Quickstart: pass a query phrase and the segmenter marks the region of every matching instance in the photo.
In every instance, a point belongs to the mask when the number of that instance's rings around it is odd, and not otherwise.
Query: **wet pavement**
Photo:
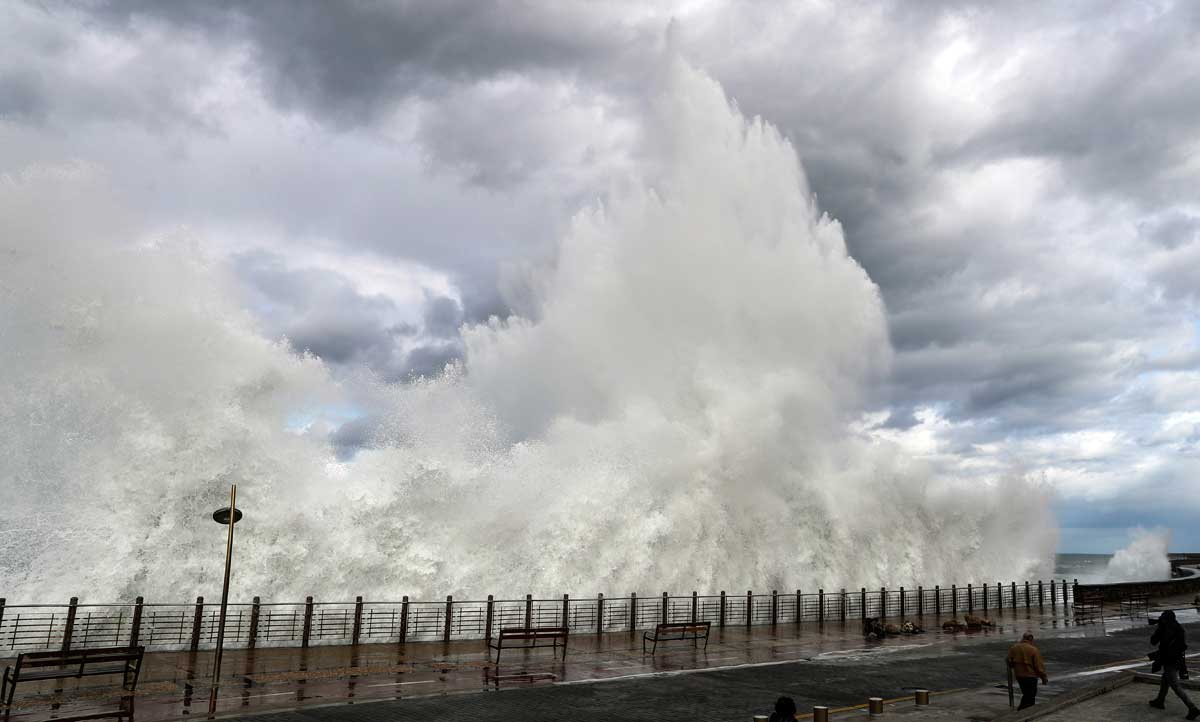
[[[1037,635],[1054,679],[1044,693],[1047,698],[1094,679],[1088,669],[1100,665],[1140,664],[1148,631],[1145,618],[1108,617],[1098,622],[1077,624],[1061,609],[991,611],[996,627],[977,632],[943,633],[935,615],[909,618],[926,626],[928,633],[864,642],[860,620],[714,629],[706,651],[685,642],[661,644],[656,655],[642,654],[641,632],[571,635],[565,660],[546,649],[505,651],[498,666],[482,641],[244,650],[227,650],[215,705],[210,706],[212,652],[148,653],[133,704],[136,722],[265,714],[273,722],[374,719],[629,719],[700,719],[745,720],[766,712],[781,693],[795,697],[803,713],[816,703],[848,708],[865,703],[867,696],[905,697],[917,686],[943,692],[1004,680],[1004,651],[1021,632],[1031,629]],[[120,705],[120,692],[108,677],[22,685],[9,718],[23,722],[63,719],[115,709]],[[1194,609],[1180,613],[1180,619],[1199,635]]]

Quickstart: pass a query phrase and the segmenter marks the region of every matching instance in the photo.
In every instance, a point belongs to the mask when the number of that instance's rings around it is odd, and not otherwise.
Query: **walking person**
[[[1007,660],[1009,666],[1013,671],[1019,685],[1022,695],[1021,701],[1017,709],[1021,710],[1034,706],[1037,692],[1038,680],[1045,684],[1049,683],[1042,655],[1034,643],[1034,637],[1032,633],[1026,632],[1019,643],[1013,645],[1008,651]]]
[[[789,697],[779,697],[775,705],[775,710],[769,718],[769,722],[795,722],[797,707],[793,699]]]
[[[1200,718],[1200,709],[1192,701],[1179,683],[1180,671],[1184,664],[1185,659],[1184,655],[1187,648],[1184,628],[1177,622],[1174,611],[1168,610],[1161,613],[1150,640],[1151,644],[1158,644],[1158,651],[1152,654],[1155,672],[1161,666],[1162,674],[1158,696],[1149,703],[1153,708],[1164,709],[1168,687],[1182,700],[1189,710],[1186,719],[1193,720]]]

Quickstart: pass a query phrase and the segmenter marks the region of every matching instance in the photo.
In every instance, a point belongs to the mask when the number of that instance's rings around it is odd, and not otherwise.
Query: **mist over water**
[[[579,212],[562,240],[556,265],[532,277],[528,314],[465,329],[466,361],[439,378],[392,386],[362,377],[335,380],[321,362],[263,337],[236,299],[222,263],[206,261],[184,237],[146,244],[97,169],[80,166],[30,170],[0,183],[0,573],[9,601],[110,600],[144,594],[148,601],[180,601],[219,590],[223,536],[208,516],[237,481],[246,519],[239,527],[234,597],[282,600],[461,596],[834,588],[1035,577],[1049,570],[1055,527],[1042,497],[1018,481],[970,484],[935,474],[859,424],[888,368],[890,349],[879,290],[847,252],[840,224],[819,212],[793,149],[769,123],[742,118],[714,81],[676,58],[664,62],[661,96],[645,140],[655,159],[648,177],[622,180],[603,200]],[[343,464],[324,437],[289,431],[295,420],[337,404],[384,419],[372,446]]]

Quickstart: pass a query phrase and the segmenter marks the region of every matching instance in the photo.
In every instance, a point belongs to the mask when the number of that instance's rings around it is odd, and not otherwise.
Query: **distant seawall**
[[[1113,583],[1105,584],[1075,584],[1076,599],[1095,594],[1102,595],[1106,601],[1118,602],[1134,594],[1144,593],[1153,598],[1159,598],[1200,593],[1200,554],[1171,554],[1170,558],[1172,571],[1172,579],[1159,581]]]

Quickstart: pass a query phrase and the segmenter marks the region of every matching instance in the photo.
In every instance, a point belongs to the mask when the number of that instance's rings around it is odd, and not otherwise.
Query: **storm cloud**
[[[844,226],[850,251],[881,289],[895,355],[890,376],[878,392],[874,432],[955,473],[990,477],[1018,470],[1055,486],[1072,550],[1090,550],[1128,526],[1159,524],[1164,494],[1178,497],[1169,519],[1177,546],[1200,546],[1185,520],[1200,512],[1200,415],[1200,209],[1193,190],[1200,185],[1200,6],[1195,3],[836,3],[714,2],[655,8],[632,2],[65,3],[45,0],[0,8],[0,170],[79,160],[104,168],[115,189],[164,233],[184,228],[233,271],[263,332],[346,372],[364,366],[390,382],[431,375],[462,356],[461,325],[537,310],[529,269],[555,263],[555,242],[571,216],[635,170],[653,179],[655,150],[646,111],[655,101],[654,59],[670,48],[720,81],[742,110],[776,124],[794,144],[819,204]],[[335,440],[342,453],[369,442],[368,421],[344,424]]]

